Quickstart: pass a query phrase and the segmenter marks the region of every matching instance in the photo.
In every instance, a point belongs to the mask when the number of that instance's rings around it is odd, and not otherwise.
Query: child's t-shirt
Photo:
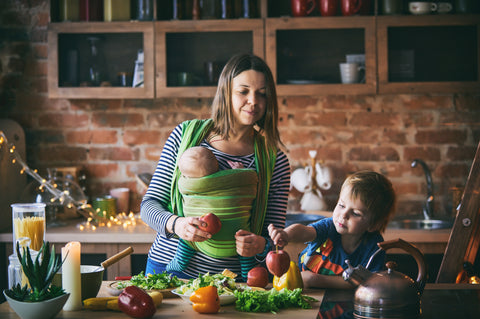
[[[327,275],[341,275],[344,270],[349,267],[344,261],[348,259],[353,268],[359,265],[366,267],[370,258],[379,248],[377,243],[384,241],[382,235],[378,232],[366,233],[362,242],[353,253],[347,254],[344,250],[341,243],[341,236],[336,230],[332,218],[325,218],[310,225],[316,229],[317,237],[314,241],[308,243],[308,245],[302,252],[299,257],[299,265],[302,270],[309,270],[315,273]],[[375,272],[382,270],[384,265],[385,256],[385,252],[381,250],[375,257],[370,264],[368,270]]]

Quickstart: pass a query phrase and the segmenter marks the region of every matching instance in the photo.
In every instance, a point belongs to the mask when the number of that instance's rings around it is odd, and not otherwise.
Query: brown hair
[[[266,87],[266,108],[264,116],[256,123],[257,129],[265,138],[267,146],[278,148],[282,144],[278,130],[278,104],[274,79],[271,71],[267,64],[260,58],[251,54],[239,54],[232,57],[227,63],[221,72],[215,97],[212,104],[212,118],[214,123],[213,132],[228,140],[230,130],[233,126],[232,96],[232,80],[241,73],[248,70],[253,70],[264,74]]]
[[[346,178],[341,188],[342,192],[346,187],[350,187],[351,194],[349,195],[354,199],[359,198],[366,207],[370,220],[370,225],[372,229],[384,232],[387,225],[394,212],[396,196],[391,182],[383,175],[372,171],[365,170],[354,173]]]

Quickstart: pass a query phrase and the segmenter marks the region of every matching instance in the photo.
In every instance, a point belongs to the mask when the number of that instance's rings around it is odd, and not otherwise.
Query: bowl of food
[[[234,303],[236,300],[236,298],[234,294],[221,294],[220,296],[219,294],[220,305],[226,305]],[[187,302],[191,303],[190,298],[191,294],[184,294],[180,293],[177,289],[173,289],[171,292],[175,295],[180,297],[181,298],[186,302]]]

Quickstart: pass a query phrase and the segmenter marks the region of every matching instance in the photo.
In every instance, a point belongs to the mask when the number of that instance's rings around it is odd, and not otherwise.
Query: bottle
[[[153,0],[136,0],[136,8],[137,20],[142,21],[152,21],[153,19],[153,12],[154,8],[153,4]]]
[[[126,21],[130,20],[131,16],[131,5],[130,0],[104,0],[104,21],[108,22],[115,21]]]
[[[91,86],[100,86],[100,84],[103,80],[104,75],[102,69],[101,54],[98,49],[98,44],[99,38],[95,37],[89,37],[88,40],[90,43],[90,50],[89,55],[87,60],[88,62],[88,81]]]
[[[97,0],[80,0],[80,20],[83,21],[102,21],[103,17],[103,1]]]
[[[192,9],[192,18],[193,20],[197,20],[201,18],[200,0],[193,0]]]
[[[59,4],[60,12],[59,11],[61,21],[79,21],[80,17],[79,10],[80,10],[79,5],[79,0],[61,0]]]

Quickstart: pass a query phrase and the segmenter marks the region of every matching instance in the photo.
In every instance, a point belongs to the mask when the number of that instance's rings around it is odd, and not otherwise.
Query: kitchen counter
[[[226,318],[273,318],[292,318],[296,317],[307,318],[351,318],[352,297],[354,290],[316,289],[307,289],[303,293],[315,298],[319,301],[312,304],[313,309],[299,309],[295,308],[282,310],[276,315],[268,313],[247,313],[235,311],[235,305],[222,306],[219,313],[210,315],[193,312],[191,305],[179,298],[165,298],[153,318],[213,318],[217,319]],[[456,284],[427,284],[422,297],[422,319],[463,318],[480,318],[480,285]],[[103,318],[107,319],[122,318],[128,318],[122,312],[81,310],[74,312],[60,312],[56,318],[65,319]],[[20,318],[10,308],[6,301],[0,305],[0,318],[9,319],[16,319]],[[345,312],[341,315],[326,317],[327,312],[335,306]],[[109,282],[104,282],[98,296],[109,296],[106,287]]]
[[[70,220],[67,225],[61,227],[47,228],[46,235],[46,240],[55,245],[57,253],[67,242],[74,241],[79,241],[82,245],[82,253],[94,254],[105,253],[107,259],[131,245],[134,250],[134,254],[147,254],[149,249],[155,238],[156,234],[151,228],[138,219],[135,226],[124,226],[99,227],[95,229],[87,229],[81,230],[77,226],[82,220]],[[425,254],[443,254],[450,235],[450,229],[430,230],[392,229],[387,229],[384,235],[385,240],[401,238],[415,245]],[[128,257],[121,260],[108,268],[107,277],[108,280],[113,280],[115,276],[127,276],[132,275],[130,258]],[[5,245],[6,259],[12,253],[13,247],[12,242],[13,238],[12,233],[0,233],[0,245]],[[302,243],[291,243],[286,248],[287,252],[292,256],[297,256],[305,245]],[[391,249],[388,253],[403,253],[403,251]]]

